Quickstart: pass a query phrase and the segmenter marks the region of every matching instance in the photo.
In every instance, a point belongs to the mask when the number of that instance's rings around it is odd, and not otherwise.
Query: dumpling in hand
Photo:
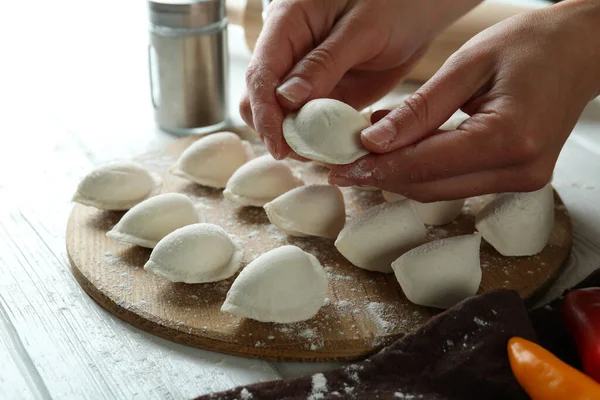
[[[360,135],[361,131],[370,125],[369,121],[355,109],[345,103],[332,99],[320,98],[308,102],[296,113],[289,114],[283,121],[283,132],[285,140],[296,153],[308,159],[331,164],[348,164],[369,153],[361,144]]]
[[[204,217],[187,196],[177,193],[166,193],[148,199],[130,209],[113,228],[105,234],[111,238],[122,242],[129,243],[143,247],[152,248],[164,237],[175,230],[184,226],[204,221]]]
[[[387,202],[392,202],[401,200],[405,200],[407,198],[403,195],[387,191],[382,191],[382,194],[384,198]]]
[[[193,284],[219,281],[233,276],[240,268],[244,252],[242,244],[228,235],[223,229],[214,224],[198,223],[179,228],[168,235],[159,242],[152,252],[148,261],[145,265],[144,269],[173,282],[181,282]]]
[[[485,206],[478,214],[476,218],[476,230],[482,234],[483,238],[501,254],[505,256],[531,256],[540,253],[548,243],[554,224],[554,196],[552,186],[549,184],[538,191],[526,193],[509,193],[501,194]]]
[[[480,263],[480,247],[481,237],[478,233],[472,235],[456,236],[427,243],[408,251],[392,263],[392,267],[403,291],[407,298],[413,303],[425,306],[446,309],[467,298],[476,294],[480,285],[482,274]]]
[[[201,185],[217,188],[224,188],[230,178],[237,169],[255,156],[248,142],[240,139],[236,134],[229,132],[220,132],[209,135],[197,140],[184,151],[170,171],[174,175],[190,180]]]
[[[282,161],[277,161],[269,155],[265,155],[249,161],[241,167],[231,176],[223,193],[225,198],[234,203],[244,206],[252,206],[261,207],[282,194],[296,187],[303,185],[303,182],[295,176],[288,164]]]
[[[291,323],[307,320],[315,316],[324,303],[328,286],[328,282],[325,271],[317,259],[312,255],[295,246],[284,246],[272,250],[260,256],[244,268],[231,286],[221,310],[237,316],[249,318],[262,322]]]
[[[285,193],[268,203],[264,207],[270,221],[288,234],[294,236],[317,236],[335,239],[344,226],[346,219],[345,207],[343,195],[338,187],[330,185],[312,185],[298,187]]]
[[[162,187],[162,180],[157,174],[151,173],[139,164],[131,161],[124,161],[107,164],[88,173],[79,184],[72,200],[79,203],[105,210],[126,210],[146,199],[159,193]]]
[[[384,203],[369,209],[361,215],[353,218],[346,225],[337,238],[335,245],[339,252],[355,266],[368,270],[388,273],[392,272],[391,263],[407,251],[425,242],[426,236],[426,231],[425,227],[413,210],[408,200]]]

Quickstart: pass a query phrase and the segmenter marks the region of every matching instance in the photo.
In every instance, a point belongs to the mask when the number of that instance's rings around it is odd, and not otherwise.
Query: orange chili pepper
[[[519,337],[514,337],[509,340],[508,347],[509,358],[512,371],[519,383],[533,400],[600,400],[600,385],[583,373],[563,362],[548,351],[534,343]]]

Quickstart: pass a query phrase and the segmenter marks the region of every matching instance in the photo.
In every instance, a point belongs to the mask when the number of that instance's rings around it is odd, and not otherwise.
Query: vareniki
[[[260,207],[284,193],[304,183],[296,177],[286,162],[276,160],[269,155],[264,155],[248,162],[242,166],[231,176],[223,193],[224,197],[234,203],[244,206],[253,206]]]
[[[145,264],[144,269],[173,282],[198,283],[213,282],[229,278],[235,274],[240,267],[244,251],[242,244],[228,235],[223,229],[216,225],[205,223],[199,223],[186,226],[176,230],[160,241],[151,253],[149,261]]]
[[[476,234],[446,238],[427,243],[413,249],[400,256],[392,265],[395,274],[406,297],[413,303],[425,306],[445,309],[452,306],[468,297],[475,295],[481,282],[482,274],[480,263],[480,248],[481,236]]]
[[[182,153],[177,162],[171,169],[171,173],[202,185],[217,188],[224,188],[235,171],[254,156],[249,142],[240,139],[236,134],[229,132],[219,132],[202,138],[193,143]]]
[[[364,269],[388,273],[392,272],[391,263],[407,251],[425,242],[426,236],[426,229],[412,208],[408,199],[389,203],[384,203],[369,209],[361,215],[350,220],[343,229],[335,242],[335,246],[343,256],[356,266]]]
[[[130,209],[113,228],[105,234],[111,238],[119,241],[129,243],[148,248],[152,248],[164,237],[175,230],[184,226],[204,221],[201,211],[195,207],[191,200],[185,195],[177,193],[166,193],[148,199]]]
[[[126,210],[146,199],[159,193],[162,186],[162,180],[157,174],[151,173],[139,164],[131,161],[111,163],[94,170],[84,177],[79,184],[76,192],[73,197],[73,201],[100,209],[109,210]]]
[[[284,246],[272,250],[260,256],[244,268],[231,286],[221,310],[242,317],[250,318],[261,322],[292,323],[306,320],[315,316],[323,304],[327,293],[328,283],[326,273],[317,258],[295,246]]]
[[[343,195],[337,186],[327,185],[313,185],[299,187],[289,191],[263,206],[270,221],[288,234],[294,236],[317,236],[335,239],[344,226],[346,219],[345,207]]]
[[[291,148],[298,154],[309,159],[330,164],[348,164],[369,153],[361,144],[360,135],[361,131],[370,125],[366,118],[353,108],[345,103],[332,99],[321,99],[310,100],[296,113],[287,115],[283,124],[283,132],[285,139]]]

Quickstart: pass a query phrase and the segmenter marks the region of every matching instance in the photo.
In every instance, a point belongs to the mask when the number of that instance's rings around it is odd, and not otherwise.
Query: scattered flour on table
[[[408,400],[410,400],[419,398],[423,398],[423,396],[422,395],[416,396],[415,395],[402,393],[401,391],[398,391],[394,393],[394,398]]]
[[[490,324],[488,323],[490,322],[485,321],[478,317],[474,317],[473,321],[480,327],[484,327]]]
[[[249,400],[253,399],[253,395],[245,388],[243,388],[240,393],[240,399],[243,400]]]
[[[396,324],[387,320],[392,316],[386,310],[386,305],[382,303],[375,302],[371,302],[365,307],[368,313],[375,324],[377,334],[384,334],[388,333],[396,327]]]
[[[312,376],[312,390],[308,400],[315,400],[324,399],[327,392],[327,380],[322,373],[318,373]]]
[[[103,261],[105,264],[114,265],[126,265],[126,264],[118,255],[114,255],[113,253],[109,251],[105,251],[104,253],[104,257]]]
[[[305,330],[299,333],[299,336],[303,338],[310,339],[311,339],[315,338],[316,334],[315,330],[313,329],[305,329]]]

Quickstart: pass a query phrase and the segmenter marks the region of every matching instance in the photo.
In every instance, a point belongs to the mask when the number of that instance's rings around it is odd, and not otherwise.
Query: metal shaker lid
[[[148,5],[150,16],[150,21],[153,25],[171,28],[200,28],[220,22],[226,17],[225,4],[225,0],[148,0]]]

